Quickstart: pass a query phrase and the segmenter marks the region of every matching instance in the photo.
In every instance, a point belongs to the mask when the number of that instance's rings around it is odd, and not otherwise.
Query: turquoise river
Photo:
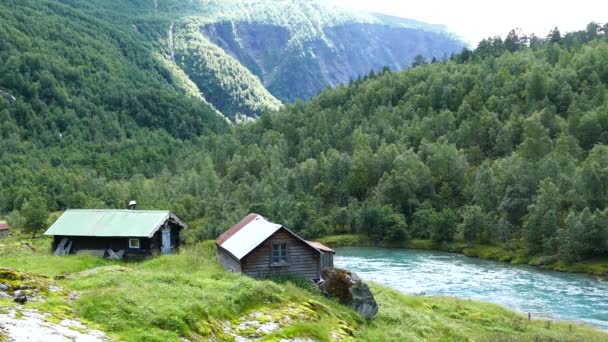
[[[541,270],[535,267],[515,265],[473,258],[456,254],[428,251],[358,247],[343,247],[336,250],[335,266],[353,270],[365,280],[371,280],[388,286],[407,294],[443,295],[497,303],[524,314],[531,313],[533,317],[579,322],[608,331],[608,283],[585,275],[561,273]]]

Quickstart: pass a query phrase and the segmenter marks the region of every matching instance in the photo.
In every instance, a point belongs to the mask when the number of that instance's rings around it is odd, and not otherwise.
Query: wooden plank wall
[[[320,255],[318,251],[294,237],[285,229],[281,229],[274,234],[242,260],[242,272],[252,277],[263,277],[271,275],[280,275],[291,274],[303,277],[307,279],[314,280],[320,279]],[[272,261],[272,248],[273,242],[283,242],[287,243],[288,265],[283,267],[275,267],[271,265]]]
[[[227,271],[232,272],[241,273],[241,265],[238,260],[229,253],[222,248],[217,246],[216,251],[217,260]]]
[[[333,267],[333,253],[328,252],[324,252],[324,253],[321,257],[321,270],[324,268],[329,267]]]

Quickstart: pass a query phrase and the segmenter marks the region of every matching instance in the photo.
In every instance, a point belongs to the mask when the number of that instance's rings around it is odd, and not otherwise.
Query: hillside
[[[29,116],[17,116],[21,103],[0,102],[8,119],[2,122],[1,191],[12,195],[0,197],[0,209],[16,227],[28,226],[27,217],[34,207],[43,211],[84,207],[122,207],[131,199],[137,199],[141,208],[169,208],[191,224],[188,241],[213,238],[249,212],[258,212],[308,237],[350,233],[366,234],[373,242],[403,243],[411,239],[429,240],[437,246],[455,241],[471,244],[499,245],[508,252],[497,259],[558,267],[582,260],[601,261],[607,257],[607,190],[600,185],[608,183],[606,100],[608,41],[600,27],[592,24],[587,30],[563,35],[556,31],[546,39],[525,40],[511,35],[503,41],[483,40],[475,51],[466,50],[449,61],[419,66],[403,72],[386,71],[335,89],[326,90],[308,104],[296,103],[250,124],[238,126],[223,134],[209,134],[182,142],[164,133],[135,130],[122,140],[99,141],[82,139],[92,132],[112,133],[137,127],[126,122],[123,126],[88,125],[86,129],[73,128],[73,138],[51,125],[39,134],[22,126]]]
[[[10,267],[18,270],[0,268],[0,283],[9,284],[9,292],[18,287],[26,287],[38,300],[21,306],[6,298],[0,298],[0,322],[4,322],[12,313],[15,326],[0,327],[0,340],[9,339],[17,332],[27,335],[19,326],[31,329],[55,327],[58,331],[54,338],[84,334],[95,337],[105,333],[108,338],[124,341],[216,341],[251,340],[274,341],[299,338],[320,341],[386,341],[463,340],[493,341],[507,339],[512,341],[547,340],[572,341],[604,339],[606,334],[583,326],[537,320],[530,320],[496,305],[442,297],[406,296],[378,285],[372,284],[372,290],[381,308],[375,320],[367,322],[349,309],[321,295],[315,287],[294,279],[256,280],[223,271],[215,261],[214,244],[209,242],[189,247],[178,255],[166,256],[139,263],[119,263],[88,256],[53,257],[48,251],[49,239],[27,240],[11,238],[0,240],[0,267]],[[43,318],[40,322],[33,319],[37,315]]]
[[[100,17],[130,33],[135,37],[150,42],[166,63],[175,67],[181,77],[185,77],[198,93],[229,118],[234,119],[244,116],[257,117],[265,111],[278,109],[282,101],[291,102],[297,99],[308,100],[324,88],[337,85],[387,66],[399,70],[409,66],[416,55],[441,58],[461,49],[462,43],[450,35],[444,28],[411,20],[364,13],[356,13],[332,6],[323,1],[278,1],[274,0],[224,1],[180,1],[174,0],[140,1],[130,0],[116,7],[113,1],[97,0],[86,2],[78,0],[61,1],[88,14]]]

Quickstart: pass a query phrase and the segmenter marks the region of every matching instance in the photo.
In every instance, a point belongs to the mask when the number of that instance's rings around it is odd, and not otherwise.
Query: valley
[[[591,22],[574,32],[552,28],[548,35],[525,34],[515,28],[503,36],[487,37],[471,48],[441,25],[344,8],[320,1],[228,0],[7,0],[0,4],[0,217],[0,310],[0,342],[13,341],[22,317],[35,326],[65,333],[57,338],[88,338],[132,341],[284,341],[467,341],[606,341],[606,283],[582,275],[553,273],[539,268],[607,277],[608,248],[608,24]],[[256,280],[224,271],[216,261],[214,239],[251,212],[280,223],[300,237],[339,247],[335,263],[359,272],[366,279],[381,309],[370,322],[299,277]],[[53,256],[43,232],[67,209],[123,209],[134,199],[138,209],[169,211],[189,226],[177,235],[163,235],[175,253],[134,263],[82,255]],[[129,249],[140,249],[139,239],[120,231]],[[512,263],[506,264],[468,258],[445,251]],[[386,250],[377,246],[416,248],[428,251]],[[19,304],[21,290],[27,290],[33,300]],[[287,244],[277,249],[287,259]],[[60,252],[70,253],[71,243]]]

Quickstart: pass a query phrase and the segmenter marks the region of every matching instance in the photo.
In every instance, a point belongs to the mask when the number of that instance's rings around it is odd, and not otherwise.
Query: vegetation
[[[111,337],[126,341],[181,341],[181,338],[202,339],[213,337],[227,341],[234,340],[235,335],[246,337],[257,336],[267,341],[274,341],[284,338],[307,337],[322,341],[330,341],[338,336],[344,340],[389,341],[448,340],[468,340],[494,341],[498,339],[523,340],[595,341],[605,338],[605,334],[583,326],[535,320],[530,320],[496,305],[442,297],[419,297],[407,296],[373,283],[371,289],[379,303],[380,311],[374,320],[366,322],[349,309],[321,295],[317,289],[297,280],[255,280],[223,271],[215,261],[213,242],[204,242],[187,248],[177,255],[161,257],[139,263],[124,263],[84,256],[53,257],[47,249],[50,241],[42,238],[24,241],[22,235],[7,239],[0,240],[0,267],[18,268],[18,271],[1,270],[0,280],[18,288],[20,282],[27,282],[29,288],[36,287],[42,293],[44,301],[17,306],[8,299],[0,299],[0,308],[33,309],[49,313],[47,320],[52,322],[67,318],[80,320],[90,326],[107,332]],[[280,328],[266,335],[256,335],[255,329],[237,328],[245,320],[279,322]],[[60,291],[46,291],[50,284],[60,287]],[[63,279],[55,280],[49,277],[65,275]],[[290,319],[290,324],[281,324],[283,319]]]
[[[587,259],[604,258],[607,252],[608,156],[606,87],[608,83],[608,40],[598,25],[590,24],[587,30],[562,35],[555,29],[548,38],[520,37],[513,31],[504,42],[497,38],[482,41],[476,51],[465,50],[448,61],[431,63],[397,73],[385,71],[334,89],[328,89],[308,104],[298,103],[228,131],[204,103],[184,96],[160,78],[154,68],[144,74],[127,55],[111,44],[102,48],[103,54],[90,54],[109,69],[102,78],[67,77],[58,80],[50,70],[75,68],[81,55],[74,50],[72,61],[68,41],[60,56],[45,39],[53,30],[43,30],[30,14],[22,16],[28,30],[39,30],[40,37],[33,38],[15,33],[5,35],[7,63],[1,81],[30,95],[16,101],[1,100],[0,192],[10,195],[0,198],[0,209],[15,225],[41,229],[26,218],[32,203],[45,202],[48,210],[84,207],[123,208],[130,199],[137,199],[141,208],[168,208],[191,224],[189,242],[213,238],[249,212],[258,212],[307,237],[357,233],[366,235],[375,242],[401,243],[410,239],[429,239],[439,243],[523,244],[528,257],[549,264],[565,265]],[[154,90],[135,86],[135,78],[124,75],[141,75],[141,79],[166,85]],[[15,49],[33,39],[44,50],[38,54]],[[19,27],[10,11],[5,9],[4,33]],[[90,31],[83,26],[73,28],[76,39]],[[147,51],[145,45],[134,41],[130,52]],[[42,74],[56,79],[43,87]],[[111,33],[119,47],[122,33]],[[57,31],[72,29],[57,22]],[[58,7],[77,18],[83,15]],[[80,47],[92,42],[84,36]],[[105,93],[98,87],[112,85]]]

